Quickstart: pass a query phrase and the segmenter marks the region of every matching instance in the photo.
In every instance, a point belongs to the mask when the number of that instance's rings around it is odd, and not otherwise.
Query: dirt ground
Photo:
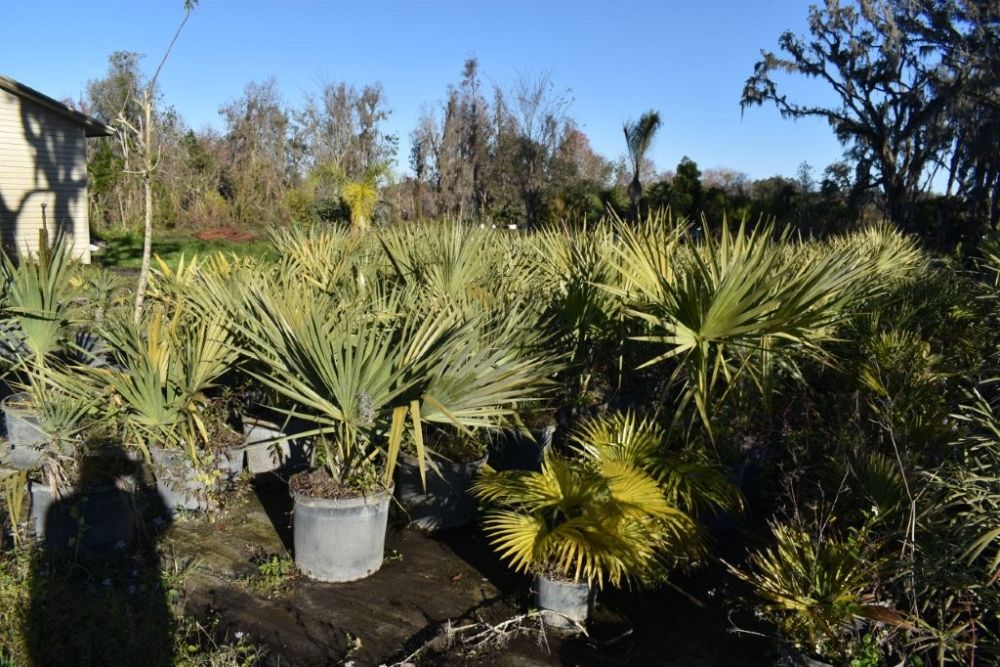
[[[360,582],[326,585],[298,577],[279,579],[276,587],[263,591],[247,583],[256,574],[261,555],[289,557],[291,502],[286,489],[258,485],[235,502],[220,520],[180,519],[171,529],[162,550],[170,556],[173,568],[185,568],[184,603],[187,612],[219,618],[219,631],[264,645],[269,663],[277,665],[518,665],[774,665],[767,642],[757,637],[732,634],[727,616],[711,592],[717,578],[707,574],[677,581],[684,594],[666,586],[655,591],[602,591],[586,637],[565,638],[539,631],[537,617],[501,625],[531,609],[530,578],[512,574],[500,563],[480,533],[474,527],[431,536],[407,528],[402,517],[392,522],[387,540],[386,561],[379,572]]]

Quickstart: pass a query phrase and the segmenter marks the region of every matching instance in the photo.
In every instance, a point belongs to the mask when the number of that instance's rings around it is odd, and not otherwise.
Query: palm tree
[[[359,233],[367,230],[370,224],[377,205],[379,201],[379,179],[389,174],[388,164],[378,163],[368,168],[360,180],[352,181],[345,184],[340,194],[350,209],[350,220],[352,230]]]
[[[653,109],[643,114],[638,121],[626,121],[623,128],[628,152],[633,171],[633,176],[628,188],[628,193],[636,212],[636,217],[639,218],[639,205],[643,190],[640,178],[640,171],[647,151],[652,144],[656,132],[661,125],[661,119],[659,113]]]

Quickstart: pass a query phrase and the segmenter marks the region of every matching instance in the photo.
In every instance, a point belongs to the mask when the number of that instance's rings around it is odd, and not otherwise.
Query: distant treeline
[[[854,3],[831,3],[811,9],[809,36],[781,35],[782,54],[764,52],[742,94],[743,107],[773,102],[785,117],[816,116],[827,120],[845,147],[844,159],[818,171],[804,162],[794,176],[753,180],[735,169],[702,170],[687,156],[672,170],[660,171],[642,154],[624,156],[614,160],[597,154],[571,114],[571,99],[547,75],[523,76],[507,88],[483,85],[477,60],[465,61],[459,80],[422,113],[410,136],[412,149],[404,161],[398,154],[399,138],[385,129],[391,111],[381,83],[357,87],[340,82],[324,83],[297,108],[285,104],[273,79],[247,84],[241,97],[221,106],[222,130],[192,130],[169,101],[160,99],[155,121],[160,165],[154,173],[155,223],[162,226],[273,226],[295,221],[341,223],[356,218],[382,223],[444,217],[494,224],[582,223],[613,211],[626,218],[668,205],[676,215],[708,218],[774,218],[812,235],[844,230],[864,220],[886,218],[942,247],[977,239],[1000,222],[1000,24],[994,3],[896,0],[877,4],[864,0]],[[128,168],[128,153],[112,138],[92,142],[89,159],[92,218],[96,227],[137,229],[142,219],[141,187]],[[121,117],[137,125],[141,114],[133,95],[146,85],[138,53],[114,52],[105,78],[89,82],[81,108],[112,124]],[[825,80],[841,98],[834,107],[812,107],[787,100],[770,76],[776,70]],[[931,195],[932,183],[945,192]]]

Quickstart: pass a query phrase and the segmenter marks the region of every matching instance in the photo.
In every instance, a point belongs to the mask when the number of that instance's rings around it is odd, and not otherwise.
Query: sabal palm
[[[379,194],[378,183],[379,179],[388,174],[388,167],[384,164],[376,164],[368,169],[361,179],[346,183],[341,190],[341,196],[350,208],[351,228],[356,232],[363,232],[367,230],[379,200]]]
[[[452,221],[425,225],[392,227],[380,234],[380,242],[391,269],[388,278],[418,288],[421,297],[432,301],[445,302],[462,307],[469,305],[476,308],[502,309],[512,301],[533,299],[541,292],[534,259],[505,234]]]
[[[659,113],[654,110],[650,110],[640,116],[639,121],[627,121],[623,127],[627,149],[633,174],[632,179],[628,187],[628,193],[638,217],[639,207],[643,191],[640,174],[646,154],[652,143],[656,133],[661,125],[661,119]]]
[[[620,313],[619,300],[599,285],[611,283],[616,276],[609,249],[617,242],[610,225],[599,224],[583,233],[570,235],[561,230],[551,229],[536,234],[533,239],[537,269],[534,279],[544,285],[548,323],[556,338],[555,343],[583,373],[590,372],[598,354],[610,352],[609,348],[620,339],[622,328],[618,319]]]
[[[2,266],[4,276],[3,316],[14,324],[14,335],[19,339],[19,349],[11,350],[19,355],[29,354],[44,359],[60,348],[64,342],[73,319],[74,301],[79,294],[81,285],[66,237],[60,234],[50,243],[43,229],[39,233],[39,251],[36,257],[16,262],[4,254]]]

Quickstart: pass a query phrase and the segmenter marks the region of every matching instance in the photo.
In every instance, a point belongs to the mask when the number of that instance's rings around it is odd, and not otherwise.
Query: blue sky
[[[160,78],[166,101],[176,107],[192,127],[221,126],[217,108],[238,96],[246,82],[275,76],[287,103],[296,105],[322,81],[382,82],[393,111],[389,128],[401,137],[397,168],[405,169],[409,134],[423,105],[439,104],[449,84],[458,83],[465,58],[476,55],[486,84],[510,85],[520,73],[547,72],[559,89],[569,89],[573,102],[570,111],[599,153],[613,159],[623,153],[622,121],[657,108],[665,122],[651,153],[658,169],[673,168],[684,154],[704,168],[729,167],[757,177],[793,174],[801,161],[809,161],[818,172],[842,152],[824,121],[784,121],[772,107],[750,109],[741,117],[738,97],[761,48],[775,49],[782,30],[805,31],[808,3],[800,0],[716,1],[639,0],[613,2],[545,0],[413,0],[405,1],[203,0],[193,14]],[[0,71],[56,98],[79,97],[88,81],[105,73],[107,56],[116,49],[147,52],[146,67],[153,68],[182,16],[182,0],[109,0],[102,2],[6,0],[0,25]],[[829,100],[828,93],[816,84],[788,78],[786,89],[794,99]]]

